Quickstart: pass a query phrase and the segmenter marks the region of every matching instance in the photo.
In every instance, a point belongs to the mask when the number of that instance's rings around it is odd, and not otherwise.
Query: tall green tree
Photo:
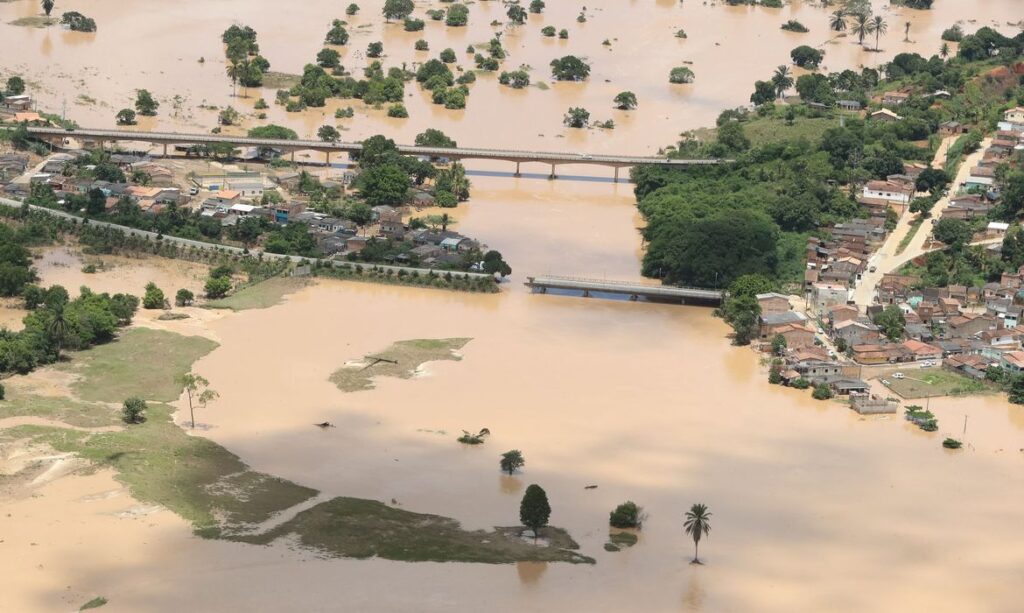
[[[780,98],[784,96],[785,91],[792,87],[794,83],[789,67],[785,65],[779,65],[776,69],[772,77],[771,82],[775,87],[776,93],[776,97]]]
[[[690,510],[686,512],[684,524],[684,531],[693,539],[695,548],[695,556],[692,562],[694,564],[702,564],[699,559],[698,554],[700,540],[710,532],[710,518],[712,514],[709,512],[707,506],[701,503],[697,503],[692,505]]]
[[[139,114],[146,116],[152,116],[157,114],[157,110],[160,106],[149,91],[145,89],[140,89],[137,93],[135,107]]]
[[[632,91],[623,91],[616,95],[613,101],[616,108],[620,110],[631,110],[637,108],[637,96]]]
[[[521,468],[525,465],[525,460],[522,454],[519,450],[511,450],[502,454],[500,461],[501,470],[511,475],[517,470]]]
[[[65,316],[64,304],[60,302],[56,302],[48,307],[51,319],[47,325],[47,332],[56,349],[58,361],[64,342],[68,336],[69,328],[69,324]]]
[[[414,9],[414,5],[412,0],[385,0],[382,12],[388,23],[393,19],[403,20],[410,15]]]
[[[847,16],[844,10],[840,9],[835,11],[830,15],[829,22],[829,26],[833,31],[840,32],[847,30],[847,22],[846,20]]]
[[[875,51],[879,51],[879,43],[880,35],[887,33],[887,23],[881,15],[875,15],[870,22],[870,30],[876,37],[876,44]]]
[[[855,13],[853,17],[852,33],[857,36],[859,44],[863,46],[864,38],[873,32],[871,25],[870,18],[866,13]]]
[[[547,525],[551,514],[551,509],[545,492],[538,484],[531,484],[526,490],[522,499],[520,507],[520,519],[521,523],[529,528],[533,531],[535,540],[538,538],[539,529]]]
[[[205,407],[208,402],[218,397],[217,392],[209,388],[209,381],[202,376],[192,373],[186,373],[176,380],[182,385],[186,394],[190,411],[191,429],[195,428],[194,410],[196,406]]]
[[[46,16],[49,17],[55,5],[54,0],[42,0],[41,3],[42,8]]]
[[[527,10],[517,3],[510,6],[507,12],[507,16],[513,24],[520,25],[524,24],[528,17]]]

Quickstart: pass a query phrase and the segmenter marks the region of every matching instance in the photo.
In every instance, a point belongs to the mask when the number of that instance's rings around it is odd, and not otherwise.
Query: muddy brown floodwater
[[[220,0],[213,2],[150,0],[127,9],[122,3],[99,0],[79,0],[73,8],[96,19],[99,31],[91,34],[13,26],[8,22],[40,13],[36,0],[0,3],[0,71],[25,74],[44,107],[58,113],[67,104],[67,115],[87,127],[113,126],[116,110],[133,105],[135,88],[148,88],[162,104],[158,117],[142,119],[139,129],[182,129],[206,131],[215,124],[217,111],[198,108],[233,106],[248,113],[261,95],[271,104],[267,120],[293,127],[303,137],[313,138],[320,125],[338,123],[347,141],[382,132],[406,144],[427,127],[440,128],[466,146],[651,154],[684,130],[710,125],[722,109],[747,104],[755,80],[769,77],[777,65],[790,64],[789,51],[798,45],[825,46],[825,70],[878,65],[902,50],[931,55],[939,51],[941,31],[959,20],[968,31],[990,24],[1013,36],[1019,29],[1006,23],[1021,20],[1019,0],[937,0],[932,11],[902,9],[877,0],[872,3],[889,24],[889,33],[881,38],[882,53],[865,52],[852,37],[834,38],[827,24],[828,11],[806,0],[795,0],[782,9],[670,0],[633,0],[629,2],[550,2],[542,15],[530,15],[525,26],[491,26],[491,21],[507,21],[504,4],[488,0],[471,4],[468,27],[452,28],[424,16],[427,9],[447,7],[441,2],[418,2],[415,15],[427,21],[423,32],[405,32],[399,23],[384,24],[379,12],[384,0],[363,1],[358,16],[345,17],[343,1]],[[348,19],[351,40],[341,51],[343,65],[357,76],[371,60],[365,57],[366,45],[377,40],[385,44],[384,66],[414,65],[435,56],[447,46],[457,51],[458,64],[469,70],[475,66],[465,47],[485,43],[499,30],[510,56],[503,62],[503,71],[529,66],[532,83],[548,83],[546,91],[534,86],[518,91],[497,84],[497,75],[484,73],[473,86],[466,110],[444,110],[413,82],[405,87],[409,119],[388,119],[384,110],[369,109],[356,100],[331,100],[326,108],[290,114],[274,103],[274,89],[239,91],[233,98],[219,35],[234,22],[257,29],[261,51],[276,71],[297,74],[316,57],[332,19]],[[587,58],[594,68],[587,83],[551,83],[549,62],[568,53]],[[616,130],[575,130],[562,127],[561,118],[570,105],[586,107],[595,119],[615,119]],[[640,106],[631,113],[612,109],[612,98],[623,89],[635,92]],[[694,85],[672,85],[667,81],[671,68],[688,64],[697,75]],[[780,24],[797,18],[811,30],[806,35],[781,31]],[[569,40],[542,37],[542,26],[568,29]],[[334,121],[334,109],[352,105],[357,112],[355,119]],[[415,52],[412,44],[421,38],[429,42],[430,52]],[[903,23],[911,21],[910,42],[904,42]],[[582,5],[587,6],[585,24],[575,21]],[[685,40],[674,36],[679,28],[687,32]],[[245,127],[258,122],[250,116]]]
[[[807,393],[766,386],[766,373],[750,350],[728,346],[726,326],[707,309],[531,294],[520,285],[525,275],[546,272],[637,280],[642,247],[630,186],[474,176],[473,201],[455,211],[458,229],[502,250],[516,271],[500,295],[478,295],[334,281],[318,282],[269,309],[186,320],[177,331],[214,337],[221,346],[195,366],[221,394],[201,415],[203,433],[258,469],[337,495],[393,500],[405,509],[452,516],[471,528],[516,524],[519,499],[528,483],[541,483],[551,499],[553,524],[567,528],[597,565],[477,565],[324,559],[280,545],[260,547],[194,538],[181,518],[134,502],[106,472],[54,481],[30,497],[0,504],[0,571],[11,588],[0,591],[0,611],[69,610],[100,594],[111,611],[251,610],[737,611],[1018,610],[1024,571],[1024,410],[998,396],[931,400],[941,431],[927,435],[897,417],[862,419],[837,402],[814,402]],[[710,123],[721,108],[744,103],[753,80],[770,72],[801,41],[825,41],[824,12],[800,1],[782,10],[634,0],[625,8],[588,2],[588,23],[575,24],[579,6],[550,2],[548,12],[506,38],[514,54],[505,66],[528,62],[539,76],[554,55],[573,51],[595,59],[591,83],[504,93],[488,78],[477,84],[464,114],[438,110],[411,89],[409,121],[356,118],[350,137],[385,131],[403,142],[432,125],[471,145],[651,152],[683,129]],[[274,68],[294,71],[315,54],[330,18],[342,16],[344,2],[211,2],[149,1],[142,9],[84,0],[75,7],[100,23],[96,36],[1,26],[4,62],[38,74],[50,104],[84,91],[110,107],[68,105],[81,124],[109,124],[134,87],[148,87],[164,100],[176,93],[188,101],[177,118],[166,103],[158,127],[212,126],[212,115],[185,106],[232,103],[217,36],[235,19],[253,25]],[[373,391],[343,394],[327,378],[342,364],[405,339],[470,337],[461,361],[429,363],[418,378],[380,380]],[[59,249],[40,263],[43,282],[138,293],[150,278],[170,287],[201,284],[202,271],[157,260],[118,261],[110,271],[86,276],[75,259]],[[915,49],[935,51],[940,30],[960,18],[1002,23],[1017,17],[1016,2],[965,3],[937,0],[935,11],[912,14]],[[371,40],[384,39],[390,63],[413,60],[412,41],[420,37],[391,26],[379,36],[378,2],[364,2],[344,64],[362,66],[352,55]],[[496,1],[471,4],[471,27],[456,31],[428,22],[425,37],[435,51],[484,41],[503,9]],[[609,510],[622,501],[635,500],[649,514],[637,545],[617,553],[604,552]],[[710,505],[714,529],[700,548],[707,566],[689,566],[693,545],[682,532],[683,513],[696,501]],[[570,103],[621,123],[614,132],[577,132],[563,142],[558,118]],[[828,68],[881,60],[842,39],[829,47]],[[642,107],[627,119],[607,108],[611,97],[621,89],[637,91]],[[692,59],[698,83],[675,90],[666,83],[669,67]],[[498,455],[516,447],[528,461],[522,474],[507,478],[498,471]],[[884,9],[890,23],[885,56],[902,49],[902,9]],[[273,108],[271,118],[310,134],[322,121],[315,111],[288,118]],[[454,442],[461,429],[492,431],[485,445],[469,448]],[[37,11],[34,1],[0,4],[4,22]],[[539,40],[541,24],[570,29],[569,42]],[[807,36],[780,32],[777,26],[793,16],[812,28]],[[964,439],[965,449],[952,453],[939,445],[945,435]],[[327,420],[339,427],[320,431],[309,424]],[[65,76],[89,68],[83,84]],[[671,38],[678,27],[688,30],[687,40]],[[144,315],[139,325],[161,325]]]

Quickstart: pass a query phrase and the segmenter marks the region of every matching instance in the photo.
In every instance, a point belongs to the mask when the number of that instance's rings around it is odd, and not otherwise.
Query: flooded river
[[[1024,576],[1024,410],[997,396],[931,400],[941,430],[926,435],[897,417],[862,419],[838,402],[814,402],[809,394],[766,385],[767,373],[751,350],[729,346],[726,326],[707,309],[531,294],[520,285],[525,275],[545,272],[636,280],[643,250],[630,186],[474,176],[473,201],[455,211],[456,228],[501,250],[516,271],[501,295],[477,295],[322,280],[269,309],[185,321],[179,331],[213,337],[221,346],[195,366],[221,394],[200,416],[207,435],[255,468],[337,495],[393,500],[404,509],[452,516],[472,528],[517,524],[519,499],[528,483],[541,483],[552,502],[552,524],[567,528],[597,565],[476,565],[321,559],[282,545],[259,547],[193,538],[184,522],[169,512],[140,508],[106,472],[54,481],[33,497],[0,505],[0,571],[15,589],[0,590],[0,611],[67,611],[98,594],[110,598],[109,611],[251,610],[736,611],[1017,610]],[[587,24],[574,22],[579,6],[550,3],[546,14],[505,38],[514,54],[505,64],[531,63],[539,76],[553,55],[574,51],[595,60],[591,83],[509,93],[482,78],[463,113],[438,110],[410,88],[410,120],[355,119],[350,137],[383,131],[404,142],[429,125],[472,145],[651,152],[682,130],[710,123],[721,108],[744,103],[753,80],[768,74],[800,40],[825,41],[825,12],[799,1],[782,10],[646,1],[619,7],[588,3]],[[231,103],[218,36],[235,19],[257,28],[264,53],[279,70],[297,71],[319,48],[320,36],[345,3],[203,2],[147,1],[146,19],[113,3],[84,0],[75,8],[98,19],[96,36],[3,26],[0,52],[28,70],[52,67],[41,80],[46,104],[86,92],[111,108],[68,104],[81,124],[109,124],[134,87],[148,87],[163,100],[180,93],[190,105]],[[470,337],[461,361],[428,363],[422,378],[380,380],[373,391],[343,394],[327,378],[339,365],[408,338]],[[40,264],[44,282],[139,293],[145,280],[196,287],[202,274],[148,260],[86,276],[72,257],[58,251]],[[1006,22],[1017,2],[997,0],[974,4],[937,0],[934,12],[914,13],[911,37],[924,52],[938,48],[938,32],[957,19]],[[564,106],[586,105],[596,117],[622,117],[608,108],[614,92],[635,90],[642,105],[613,132],[578,132],[557,141]],[[381,35],[374,1],[355,20],[345,66],[360,66],[352,52],[380,38],[392,63],[415,60],[411,35],[392,25]],[[424,35],[434,50],[487,40],[490,20],[504,16],[499,2],[471,4],[471,27],[455,32],[430,22]],[[627,499],[639,503],[648,514],[638,545],[617,553],[604,552],[609,511]],[[710,506],[713,529],[700,548],[707,566],[689,566],[693,545],[682,532],[683,513],[696,501]],[[876,62],[880,58],[842,40],[829,47],[828,68]],[[158,127],[210,127],[213,114],[191,110],[173,118],[167,104]],[[668,68],[692,59],[698,83],[674,90],[667,83]],[[523,473],[509,478],[498,471],[498,454],[515,447],[527,458]],[[286,117],[272,108],[272,118],[311,134],[322,121],[314,112]],[[900,9],[883,9],[890,22],[886,51],[903,50]],[[0,5],[4,22],[36,11],[36,3],[23,0]],[[480,448],[460,446],[455,436],[486,427],[494,434]],[[571,29],[569,42],[538,40],[541,23]],[[806,36],[780,32],[777,25],[794,16],[812,28]],[[963,439],[966,449],[951,453],[940,446],[945,435]],[[84,86],[63,77],[89,68]],[[310,425],[327,419],[339,427],[322,431]],[[671,37],[685,27],[687,40]]]
[[[827,11],[806,0],[795,0],[782,9],[670,0],[571,3],[549,2],[543,15],[532,15],[524,26],[489,25],[494,21],[507,22],[503,3],[491,1],[471,3],[468,27],[453,28],[425,17],[426,9],[447,7],[441,2],[418,2],[415,15],[427,21],[423,32],[405,32],[399,23],[384,24],[379,12],[383,0],[363,1],[359,15],[346,18],[342,1],[220,0],[202,3],[177,0],[150,0],[127,11],[121,2],[79,0],[73,8],[97,20],[98,32],[91,34],[8,25],[11,21],[40,13],[36,0],[17,0],[0,4],[0,72],[22,72],[46,109],[60,113],[66,102],[67,116],[88,127],[114,126],[114,113],[133,104],[135,88],[148,88],[162,104],[157,118],[143,118],[140,129],[207,131],[215,124],[217,111],[198,108],[232,106],[250,113],[260,95],[271,103],[267,120],[293,127],[302,137],[313,138],[320,125],[333,124],[336,107],[355,106],[356,118],[337,121],[347,141],[382,132],[406,144],[427,127],[439,128],[464,145],[545,150],[632,153],[653,153],[685,130],[710,125],[722,109],[747,104],[755,80],[767,78],[778,64],[790,64],[789,50],[803,44],[825,48],[825,70],[877,65],[903,50],[929,55],[939,51],[941,31],[959,20],[967,31],[991,24],[1012,35],[1019,30],[1006,24],[1020,19],[1020,0],[990,0],[967,3],[957,0],[937,0],[932,11],[907,10],[876,0],[873,6],[887,20],[889,33],[881,38],[882,53],[865,52],[852,37],[834,38],[827,24]],[[465,47],[485,43],[498,31],[509,54],[502,67],[503,71],[529,66],[532,82],[551,86],[514,90],[498,85],[496,74],[481,74],[463,111],[442,109],[412,82],[405,87],[409,119],[387,119],[384,110],[369,109],[356,100],[331,100],[326,108],[289,114],[273,103],[273,89],[232,92],[219,35],[233,22],[257,29],[261,51],[275,70],[295,74],[314,60],[332,19],[348,19],[351,42],[341,49],[343,66],[358,75],[369,62],[364,53],[370,41],[384,42],[384,66],[415,66],[450,46],[466,70],[474,67]],[[549,62],[568,53],[587,58],[593,70],[587,83],[551,83]],[[562,127],[562,116],[569,107],[585,106],[595,120],[614,119],[616,130],[575,130]],[[612,109],[612,98],[624,89],[636,93],[640,107],[631,113]],[[670,69],[687,64],[697,75],[694,85],[672,85],[667,81]],[[778,26],[790,19],[800,20],[811,31],[804,34],[782,31]],[[568,40],[543,37],[540,28],[548,25],[569,30]],[[414,51],[413,43],[421,38],[429,42],[430,52]],[[904,23],[910,20],[910,42],[903,42]],[[587,22],[575,21],[584,4]],[[685,40],[674,36],[680,28],[688,34]],[[244,126],[261,123],[250,117]],[[55,15],[69,7],[58,4]]]
[[[484,296],[326,280],[301,291],[279,306],[193,323],[222,345],[195,366],[222,395],[201,414],[203,434],[234,451],[255,468],[317,488],[326,496],[349,495],[392,501],[406,509],[453,516],[472,528],[516,524],[519,498],[528,483],[541,483],[552,501],[552,523],[569,529],[596,566],[526,564],[501,566],[317,559],[281,545],[258,547],[193,539],[181,520],[166,512],[147,514],[122,493],[98,503],[95,496],[116,487],[106,473],[48,485],[43,496],[9,504],[18,534],[7,537],[7,560],[29,561],[9,570],[24,588],[4,595],[22,610],[51,610],[69,594],[107,594],[111,610],[465,610],[486,606],[489,610],[702,611],[743,610],[1014,610],[1024,575],[1024,545],[1018,509],[1024,501],[1024,410],[996,396],[931,401],[941,431],[926,435],[898,418],[861,419],[840,403],[813,401],[807,393],[766,386],[766,373],[751,350],[728,346],[725,325],[703,308],[530,294],[517,284],[522,275],[558,257],[558,270],[626,278],[637,269],[640,247],[630,200],[602,185],[541,182],[527,199],[506,179],[480,179],[479,191],[488,197],[460,212],[462,229],[500,243],[521,274],[502,294]],[[422,378],[380,380],[373,391],[344,394],[326,379],[338,366],[406,338],[471,337],[462,361],[429,363]],[[603,551],[609,510],[629,498],[649,514],[637,546],[614,554]],[[711,506],[714,527],[702,550],[707,566],[689,566],[693,545],[682,532],[683,512],[698,500]],[[520,448],[528,461],[523,473],[509,478],[498,471],[498,454]],[[457,433],[484,427],[494,434],[481,448],[456,444]],[[69,286],[118,272],[74,276],[75,266],[50,268]],[[951,453],[939,445],[945,435],[964,439],[966,449]],[[167,273],[145,262],[127,280]],[[339,427],[322,431],[310,425],[326,419]],[[501,224],[520,215],[530,226]]]

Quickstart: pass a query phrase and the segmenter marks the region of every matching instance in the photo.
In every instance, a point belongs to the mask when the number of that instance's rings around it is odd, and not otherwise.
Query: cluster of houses
[[[984,378],[987,369],[995,365],[1013,373],[1024,372],[1024,266],[1015,273],[1004,273],[999,281],[980,287],[952,286],[945,288],[912,289],[919,286],[920,278],[903,275],[885,275],[879,287],[879,304],[870,306],[863,315],[855,305],[837,304],[827,307],[822,313],[821,325],[838,348],[844,349],[857,365],[876,365],[910,363],[942,364],[948,368],[976,378]],[[896,305],[903,314],[906,322],[903,339],[891,342],[872,320],[889,305]]]
[[[840,360],[836,354],[824,346],[816,336],[815,329],[803,313],[793,310],[788,296],[772,292],[756,295],[761,310],[760,321],[760,336],[766,347],[778,337],[785,339],[785,349],[782,358],[785,364],[780,373],[784,382],[789,384],[800,379],[814,386],[825,384],[830,387],[835,394],[843,396],[869,395],[870,385],[860,378],[860,366]]]

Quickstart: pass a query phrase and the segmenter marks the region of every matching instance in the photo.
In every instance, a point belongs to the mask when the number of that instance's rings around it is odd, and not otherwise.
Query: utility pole
[[[966,414],[965,413],[964,420],[963,434],[965,437],[967,428],[968,415]]]

